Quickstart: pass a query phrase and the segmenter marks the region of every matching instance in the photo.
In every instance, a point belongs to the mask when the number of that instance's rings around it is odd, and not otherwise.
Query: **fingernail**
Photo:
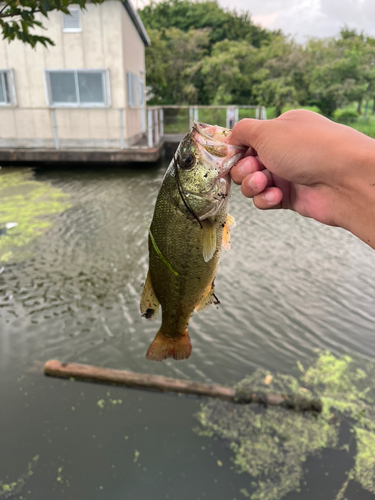
[[[276,201],[275,194],[271,191],[266,191],[263,195],[264,200],[271,204],[272,203],[274,203]]]
[[[248,185],[252,190],[256,191],[258,188],[257,183],[255,177],[256,176],[251,176],[248,180]]]
[[[240,170],[242,174],[246,176],[247,175],[254,172],[254,169],[250,160],[245,160],[240,166]]]

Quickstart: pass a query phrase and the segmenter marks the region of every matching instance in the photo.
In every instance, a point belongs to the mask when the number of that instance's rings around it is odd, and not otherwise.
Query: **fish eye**
[[[191,153],[185,153],[181,156],[180,161],[180,163],[179,164],[182,169],[189,169],[193,167],[195,163],[195,156]]]

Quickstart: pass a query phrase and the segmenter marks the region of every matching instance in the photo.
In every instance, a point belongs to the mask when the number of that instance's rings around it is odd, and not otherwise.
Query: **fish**
[[[194,122],[190,131],[181,141],[165,174],[158,194],[151,224],[148,228],[149,269],[142,293],[140,308],[142,316],[149,320],[155,319],[161,304],[162,312],[162,324],[146,354],[147,360],[160,361],[169,358],[180,360],[189,358],[192,349],[187,326],[194,310],[200,312],[217,300],[214,282],[219,262],[222,247],[229,251],[230,245],[230,226],[234,226],[234,220],[228,213],[228,206],[231,182],[229,171],[245,155],[247,148],[227,144],[231,131],[225,128]]]

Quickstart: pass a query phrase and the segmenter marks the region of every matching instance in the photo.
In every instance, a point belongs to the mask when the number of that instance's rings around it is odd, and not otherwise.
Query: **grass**
[[[170,134],[187,133],[189,128],[189,109],[164,109],[164,134]],[[226,109],[217,109],[200,108],[198,118],[200,122],[205,123],[218,125],[224,127],[226,126]],[[255,109],[247,109],[239,108],[239,119],[248,118],[255,118]]]
[[[374,103],[370,101],[368,118],[357,114],[357,103],[353,103],[336,111],[333,117],[334,121],[347,125],[375,139],[375,115],[371,115]],[[187,133],[189,126],[189,109],[164,109],[164,133],[168,134]],[[199,109],[199,121],[205,123],[214,124],[225,127],[226,125],[226,109]],[[255,109],[247,109],[239,108],[239,119],[248,118],[255,118]],[[305,109],[320,113],[319,107],[314,106],[289,106],[283,107],[283,112],[293,109]],[[271,119],[276,117],[274,107],[267,107],[267,118]],[[364,106],[362,111],[364,112]]]
[[[336,111],[334,118],[335,121],[342,123],[351,127],[375,139],[375,115],[372,116],[373,102],[369,102],[369,110],[367,118],[364,117],[364,115],[358,115],[357,110],[357,103],[352,103],[349,105]],[[364,106],[362,111],[364,114]]]
[[[354,102],[340,109],[336,110],[332,119],[337,122],[351,127],[375,139],[375,115],[372,115],[373,104],[372,100],[369,104],[369,112],[367,118],[357,113],[357,103]],[[283,112],[293,109],[305,109],[320,113],[319,108],[315,106],[311,107],[305,106],[284,106]],[[275,118],[275,107],[267,107],[267,118],[270,119]],[[364,114],[364,105],[362,111]]]

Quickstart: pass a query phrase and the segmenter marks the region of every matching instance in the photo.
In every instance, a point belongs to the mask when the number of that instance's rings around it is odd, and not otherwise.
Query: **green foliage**
[[[323,400],[324,412],[318,416],[296,413],[278,408],[270,408],[262,412],[252,406],[245,407],[214,401],[202,405],[200,412],[197,416],[201,426],[197,431],[201,435],[221,438],[228,442],[233,454],[233,461],[238,472],[249,474],[249,488],[242,494],[252,500],[280,500],[291,491],[299,489],[304,473],[303,467],[307,458],[326,448],[349,449],[349,443],[341,443],[339,439],[342,420],[350,424],[357,447],[354,468],[349,472],[347,481],[343,485],[337,497],[342,498],[350,481],[355,478],[365,490],[375,493],[375,363],[362,363],[358,365],[349,355],[339,358],[328,352],[321,352],[314,365],[305,370],[301,363],[297,363],[300,374],[299,378],[279,374],[271,376],[264,370],[258,370],[252,375],[247,377],[237,385],[237,389],[245,389],[263,393],[286,393],[310,397],[317,396]]]
[[[209,36],[211,45],[226,39],[231,40],[243,40],[255,46],[259,47],[261,43],[271,38],[271,33],[254,24],[251,20],[249,13],[238,13],[235,11],[225,10],[221,8],[216,0],[197,1],[189,0],[165,0],[161,2],[152,2],[139,11],[142,20],[146,28],[161,31],[165,29],[176,28],[182,31],[187,32],[193,29],[209,29]]]
[[[176,27],[169,30],[160,31],[152,30],[148,31],[151,40],[151,44],[146,53],[146,60],[149,100],[150,104],[166,103],[171,104],[197,103],[200,73],[200,61],[207,52],[209,41],[209,32],[205,30],[192,30],[185,33]]]
[[[216,0],[164,0],[158,3],[154,2],[140,10],[141,18],[149,32],[153,45],[146,49],[147,82],[150,90],[151,104],[224,104],[260,104],[274,108],[274,116],[278,116],[286,106],[301,107],[313,107],[329,117],[333,117],[336,110],[354,101],[361,103],[375,96],[375,39],[344,27],[336,38],[312,39],[304,45],[299,45],[281,33],[268,31],[253,24],[249,13],[239,13],[221,8]],[[350,122],[351,117],[345,115],[343,121]]]
[[[8,261],[14,257],[13,252],[14,248],[21,248],[47,230],[52,224],[51,215],[60,213],[69,208],[68,197],[58,189],[53,187],[46,183],[39,182],[32,179],[32,172],[18,172],[0,174],[0,228],[4,233],[0,235],[0,263]],[[6,223],[14,222],[18,225],[6,230]]]
[[[248,103],[252,96],[252,88],[253,82],[252,73],[258,68],[258,57],[257,50],[245,41],[231,41],[225,40],[214,45],[211,55],[206,57],[203,61],[201,67],[201,71],[204,78],[204,86],[205,94],[212,104]]]
[[[3,39],[10,41],[17,39],[34,47],[39,43],[45,46],[54,45],[54,42],[46,36],[37,35],[32,32],[36,28],[43,28],[42,17],[48,18],[49,12],[57,10],[69,15],[68,7],[72,5],[77,5],[83,9],[86,4],[86,0],[12,0],[0,9],[0,28],[3,35]],[[90,0],[97,5],[105,0]]]
[[[189,0],[165,0],[159,3],[153,2],[139,12],[151,39],[151,46],[146,49],[146,65],[150,104],[207,104],[248,103],[252,97],[251,88],[252,84],[251,71],[256,68],[254,58],[255,48],[271,40],[277,35],[252,23],[250,15],[222,9],[216,1],[208,0],[200,2]]]
[[[368,87],[366,80],[367,69],[365,67],[365,59],[367,59],[367,50],[366,43],[361,36],[349,37],[344,33],[345,38],[316,40],[314,39],[309,41],[306,48],[306,54],[309,60],[310,71],[309,76],[309,101],[318,106],[326,116],[331,117],[336,109],[364,96]],[[375,59],[375,51],[371,48],[372,55]]]

